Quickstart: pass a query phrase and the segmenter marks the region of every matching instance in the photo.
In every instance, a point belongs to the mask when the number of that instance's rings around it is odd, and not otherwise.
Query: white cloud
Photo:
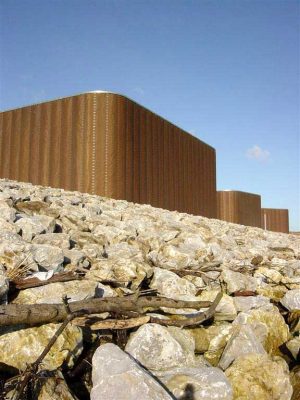
[[[142,89],[144,88],[139,87],[135,87],[133,90],[134,92],[140,95],[144,95],[145,93],[146,92]]]
[[[248,149],[246,153],[247,158],[256,160],[260,162],[265,162],[269,160],[270,158],[270,152],[267,150],[262,149],[260,146],[256,145],[254,145],[254,146]]]

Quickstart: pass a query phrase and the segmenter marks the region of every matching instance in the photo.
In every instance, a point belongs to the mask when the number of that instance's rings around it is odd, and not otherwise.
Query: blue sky
[[[235,189],[261,194],[263,207],[290,208],[290,229],[300,231],[299,98],[299,1],[285,0],[248,1],[216,0],[139,0],[1,0],[0,73],[0,110],[97,89],[113,91],[124,94],[140,103],[215,147],[217,151],[217,180],[219,189]]]

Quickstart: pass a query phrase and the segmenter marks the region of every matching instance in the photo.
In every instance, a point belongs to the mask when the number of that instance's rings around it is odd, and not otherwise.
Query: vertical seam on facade
[[[86,116],[86,98],[84,95],[83,100],[83,111],[81,117],[81,127],[79,145],[80,145],[80,149],[83,149],[84,136],[84,132]],[[80,179],[79,185],[80,191],[84,191],[83,185],[84,169],[84,159],[82,155],[81,157],[81,162],[79,168],[79,181]]]
[[[104,141],[105,139],[104,148],[104,192],[105,196],[107,196],[108,190],[108,132],[109,128],[108,113],[108,95],[106,92],[105,99],[105,136]]]
[[[97,104],[97,96],[95,93],[93,96],[93,113],[92,132],[92,173],[91,182],[92,190],[92,194],[95,194],[95,179],[96,159],[96,124]]]

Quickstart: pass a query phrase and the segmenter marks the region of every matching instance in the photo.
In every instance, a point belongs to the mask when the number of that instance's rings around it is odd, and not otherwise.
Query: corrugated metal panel
[[[289,233],[289,213],[288,209],[280,209],[262,208],[261,213],[261,224],[262,228],[268,230],[278,232]]]
[[[252,226],[261,227],[261,197],[255,194],[237,191],[217,191],[217,198],[218,218],[225,221],[236,223],[248,226]]]
[[[94,92],[65,98],[5,112],[1,114],[0,153],[0,176],[2,177],[73,190],[78,190],[135,202],[146,203],[159,207],[212,217],[216,217],[216,179],[215,150],[152,112],[123,96],[110,93],[98,93]]]

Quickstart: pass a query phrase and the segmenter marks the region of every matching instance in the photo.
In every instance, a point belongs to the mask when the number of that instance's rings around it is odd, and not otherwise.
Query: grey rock
[[[64,255],[62,250],[58,247],[48,245],[44,244],[43,245],[35,244],[37,245],[32,245],[31,252],[35,261],[39,266],[45,270],[58,270],[62,265],[64,261]]]
[[[300,288],[298,289],[296,289],[290,290],[286,293],[280,303],[290,311],[296,310],[300,310]]]
[[[256,338],[255,334],[249,325],[243,325],[241,326],[235,326],[232,334],[224,350],[221,358],[219,362],[218,366],[224,370],[226,370],[232,363],[236,359],[244,355],[253,353],[260,354],[267,354],[263,346],[260,341]]]
[[[190,368],[182,368],[166,373],[160,378],[162,381],[174,395],[178,399],[184,398],[196,400],[209,400],[213,399],[218,400],[231,400],[233,397],[233,392],[230,383],[224,373],[219,368],[202,366],[204,367]]]
[[[54,231],[55,225],[55,219],[52,218],[45,215],[40,215],[28,216],[24,216],[14,223],[22,230],[22,235],[23,239],[27,241],[31,241],[33,237],[41,233],[50,233]]]
[[[183,365],[195,365],[196,361],[194,356],[195,344],[194,339],[190,333],[182,330],[179,328],[167,328],[157,324],[151,323],[142,326],[130,336],[125,349],[128,352],[144,366],[151,371],[156,373],[160,371],[168,370]]]
[[[67,250],[70,248],[70,239],[69,235],[62,233],[50,233],[46,234],[43,234],[35,236],[35,237],[32,241],[32,243],[37,244],[45,244],[53,246],[59,247],[60,249]]]
[[[93,368],[92,373],[93,387],[91,393],[91,400],[98,400],[102,398],[106,400],[131,400],[135,399],[152,400],[172,400],[172,398],[162,386],[144,369],[132,358],[115,345],[108,343],[99,347],[94,354],[92,361]]]

